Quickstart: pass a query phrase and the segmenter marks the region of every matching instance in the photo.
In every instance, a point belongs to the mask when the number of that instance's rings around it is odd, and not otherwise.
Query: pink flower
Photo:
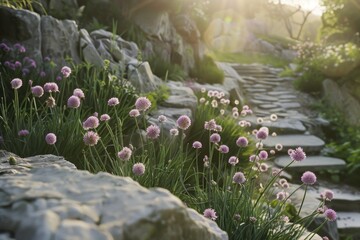
[[[85,144],[85,145],[92,146],[96,145],[97,144],[99,139],[100,139],[99,135],[95,132],[91,131],[89,131],[84,134],[83,140]]]
[[[52,108],[56,106],[56,102],[54,98],[50,96],[46,101],[46,103],[47,107],[48,107]]]
[[[258,154],[258,156],[260,159],[261,160],[266,160],[268,158],[268,154],[267,151],[263,150],[259,152],[261,153]]]
[[[222,153],[228,153],[229,151],[229,147],[226,145],[220,145],[219,147],[219,151]]]
[[[269,129],[266,127],[261,127],[257,133],[256,134],[257,139],[265,140],[268,136],[269,132]]]
[[[18,136],[23,137],[29,135],[29,131],[25,129],[22,130],[21,129],[18,133]]]
[[[111,106],[115,106],[119,104],[119,99],[115,97],[111,98],[108,100],[108,105]]]
[[[76,96],[75,97],[74,95],[70,97],[67,102],[67,106],[70,108],[78,108],[80,105],[80,98]]]
[[[170,135],[173,136],[177,136],[179,133],[178,129],[174,128],[170,129]]]
[[[331,221],[335,221],[337,217],[337,216],[336,212],[332,209],[329,209],[325,210],[324,214],[327,220]]]
[[[301,147],[296,148],[295,150],[291,151],[289,155],[290,155],[290,156],[293,161],[301,161],[305,159],[306,158],[306,154],[305,153]]]
[[[102,114],[100,117],[100,121],[106,121],[110,120],[110,116],[107,114]]]
[[[193,142],[192,146],[193,148],[198,149],[202,148],[202,146],[201,142],[197,141],[196,141],[194,142]]]
[[[44,88],[45,92],[59,92],[59,90],[58,85],[54,82],[48,82],[50,83],[45,83]]]
[[[322,198],[326,200],[331,201],[334,197],[334,192],[330,190],[326,190],[322,193],[321,194]]]
[[[118,151],[118,156],[121,160],[126,161],[128,161],[130,158],[132,154],[132,150],[131,149],[127,147],[123,147],[123,148],[119,153]]]
[[[219,143],[221,140],[221,136],[217,133],[213,133],[210,137],[210,141],[214,143]]]
[[[147,134],[147,137],[151,139],[157,139],[159,137],[160,133],[160,128],[158,126],[154,125],[150,125],[146,130]]]
[[[209,209],[205,209],[204,214],[203,212],[204,217],[205,217],[214,221],[216,220],[218,216],[216,214],[215,210],[211,208],[207,208]]]
[[[81,99],[84,98],[85,98],[84,92],[79,88],[76,88],[75,90],[74,88],[73,95],[76,96]]]
[[[313,185],[316,181],[317,180],[316,176],[313,172],[309,171],[305,171],[307,172],[304,172],[301,178],[301,180],[304,184],[309,185]]]
[[[151,103],[149,99],[145,97],[140,97],[136,100],[135,105],[136,109],[138,109],[140,111],[144,111],[148,110],[151,106]]]
[[[94,129],[98,127],[99,125],[99,120],[98,118],[94,116],[91,116],[87,118],[83,123],[83,128],[86,130],[90,129]]]
[[[246,179],[243,173],[241,172],[236,172],[233,177],[233,182],[237,183],[238,184],[242,184],[246,182]]]
[[[246,147],[248,144],[248,139],[245,137],[239,137],[236,142],[237,146],[242,147]]]
[[[135,109],[131,109],[133,110],[130,110],[129,115],[131,117],[136,117],[140,116],[140,114],[139,110]]]
[[[48,133],[45,137],[45,139],[46,143],[50,145],[54,145],[56,143],[57,139],[56,135],[53,133]]]
[[[136,176],[140,176],[144,174],[145,170],[145,165],[141,163],[135,163],[133,166],[132,170],[133,172]]]
[[[191,124],[191,121],[189,117],[185,115],[183,115],[179,117],[176,122],[178,127],[183,130],[185,130],[189,128]]]
[[[236,166],[234,165],[238,164],[239,160],[237,157],[233,156],[231,156],[228,161],[230,165],[231,164],[232,166]]]
[[[61,72],[64,78],[68,78],[69,77],[71,73],[71,69],[69,67],[65,66],[63,68],[62,66]]]
[[[32,87],[31,90],[32,94],[36,97],[41,97],[44,93],[44,89],[40,86],[37,85],[37,86]]]
[[[161,115],[158,117],[158,121],[161,123],[162,123],[167,121],[167,117],[163,115]]]
[[[14,78],[10,83],[13,89],[19,89],[22,85],[23,84],[21,79],[17,78]]]

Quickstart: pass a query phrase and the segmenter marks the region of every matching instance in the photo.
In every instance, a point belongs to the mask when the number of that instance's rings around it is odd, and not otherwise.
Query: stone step
[[[304,133],[306,130],[305,126],[303,125],[301,121],[297,120],[291,119],[280,118],[275,121],[271,121],[267,119],[265,119],[263,123],[259,124],[257,122],[257,118],[252,116],[250,116],[245,118],[245,120],[250,121],[253,127],[259,128],[260,126],[264,126],[269,128],[270,132],[276,132],[277,134]]]
[[[360,235],[360,213],[354,212],[337,212],[337,225],[340,236],[350,236],[354,237],[350,239],[359,239]]]
[[[289,148],[294,149],[298,147],[302,147],[306,153],[307,152],[312,153],[321,151],[325,144],[323,140],[313,135],[299,135],[295,134],[293,135],[279,135],[275,137],[273,137],[269,136],[266,140],[263,141],[264,145],[264,147],[269,148],[274,148],[276,144],[280,143],[281,144],[283,145],[283,151],[287,151]]]
[[[336,158],[321,156],[307,156],[306,159],[300,162],[295,162],[292,164],[287,168],[290,173],[290,171],[297,172],[302,172],[310,170],[316,172],[316,171],[331,170],[340,170],[346,168],[346,163],[344,160]],[[275,159],[275,163],[277,166],[282,168],[286,166],[292,161],[290,157],[287,155],[285,156],[280,156]]]

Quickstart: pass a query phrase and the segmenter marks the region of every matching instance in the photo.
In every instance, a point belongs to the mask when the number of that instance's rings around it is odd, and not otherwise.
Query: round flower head
[[[289,155],[290,155],[290,158],[294,161],[301,161],[305,159],[306,158],[306,154],[305,153],[301,147],[296,148],[295,150],[291,151]]]
[[[203,214],[204,216],[205,217],[214,221],[216,220],[218,216],[216,215],[216,211],[214,209],[210,208],[207,209],[206,208]]]
[[[87,131],[89,132],[86,132],[83,138],[84,143],[89,146],[93,146],[97,144],[99,139],[100,139],[99,135],[95,132],[91,131]]]
[[[222,153],[228,153],[229,151],[229,147],[226,145],[220,145],[219,147],[219,151]]]
[[[282,192],[278,192],[276,195],[276,198],[280,201],[281,201],[285,200],[286,196],[286,193],[284,191],[280,191]]]
[[[16,61],[14,65],[15,65],[15,68],[21,68],[22,66],[22,64],[18,61]]]
[[[45,92],[59,92],[59,90],[58,85],[54,82],[48,82],[50,83],[46,83],[45,82],[44,87]]]
[[[248,144],[248,139],[245,137],[239,137],[236,141],[237,146],[242,147],[246,147]]]
[[[261,163],[259,167],[259,170],[262,172],[266,172],[268,169],[269,168],[267,164],[265,163]]]
[[[23,137],[29,135],[29,131],[25,129],[22,130],[21,129],[18,133],[18,136]]]
[[[145,165],[141,163],[135,163],[133,166],[132,170],[133,172],[136,176],[140,176],[144,174],[145,172]]]
[[[189,117],[185,115],[183,115],[179,117],[176,122],[178,127],[179,128],[183,130],[185,130],[189,128],[191,124],[191,121]]]
[[[118,151],[118,156],[121,160],[126,161],[128,161],[130,158],[132,154],[132,150],[130,148],[126,147],[124,147],[119,153]]]
[[[83,123],[83,128],[86,130],[90,129],[94,129],[98,127],[99,125],[99,119],[95,116],[91,116],[87,118]]]
[[[246,182],[246,179],[243,173],[241,172],[236,172],[233,177],[233,182],[238,184],[242,184]]]
[[[256,135],[257,139],[265,140],[268,136],[269,132],[269,129],[266,127],[262,127],[257,131]]]
[[[267,151],[263,150],[259,152],[261,153],[258,154],[258,156],[260,159],[261,160],[266,160],[268,158],[268,154]]]
[[[194,142],[193,142],[192,146],[193,148],[198,149],[202,148],[202,146],[201,142],[197,141],[196,141]]]
[[[110,116],[107,114],[102,114],[100,117],[100,121],[106,121],[110,120]]]
[[[331,201],[334,197],[334,192],[330,190],[326,190],[321,194],[325,200]]]
[[[215,130],[217,125],[216,121],[213,119],[212,118],[209,122],[205,121],[204,128],[204,129],[209,130]]]
[[[146,133],[148,134],[146,134],[148,138],[153,139],[157,139],[159,137],[160,133],[160,128],[158,126],[154,125],[150,125],[146,130]]]
[[[177,136],[179,133],[178,129],[174,128],[170,129],[170,135],[173,136]]]
[[[304,184],[309,185],[313,185],[316,181],[317,180],[316,176],[313,172],[307,171],[305,172],[304,172],[301,178],[301,180]]]
[[[111,98],[108,100],[108,106],[115,106],[119,104],[119,99],[115,97]]]
[[[252,162],[257,162],[259,159],[260,158],[256,155],[253,155],[249,156],[249,161]]]
[[[221,136],[217,133],[213,133],[210,137],[210,141],[214,143],[217,143],[221,141]]]
[[[325,210],[324,214],[327,220],[331,221],[335,221],[337,217],[337,216],[336,212],[332,209],[329,209]]]
[[[272,121],[276,121],[278,118],[276,114],[271,114],[270,117],[271,122]]]
[[[275,155],[276,151],[275,153],[275,150],[271,149],[270,152],[271,155]]]
[[[54,145],[56,143],[57,139],[56,135],[53,133],[48,133],[45,137],[45,139],[46,143],[50,145]]]
[[[17,78],[14,78],[10,83],[13,89],[19,89],[22,85],[23,84],[21,79]]]
[[[67,106],[70,108],[78,108],[80,105],[80,98],[76,96],[75,97],[74,95],[70,97],[67,102]]]
[[[40,72],[40,77],[43,78],[46,76],[46,73],[43,71]]]
[[[46,101],[46,103],[47,107],[48,107],[52,108],[56,106],[56,102],[54,98],[50,96]]]
[[[68,78],[69,77],[71,73],[71,69],[69,67],[65,66],[63,68],[62,66],[61,72],[64,78]]]
[[[158,121],[161,123],[162,123],[167,121],[167,117],[163,115],[161,115],[158,117]]]
[[[42,87],[37,85],[37,86],[32,87],[31,90],[32,94],[36,97],[41,97],[44,93],[44,91]]]
[[[131,109],[133,110],[130,110],[129,115],[131,117],[135,117],[133,118],[140,116],[140,114],[139,110],[135,109]]]
[[[233,156],[231,156],[228,161],[230,165],[231,164],[232,166],[236,166],[234,165],[238,164],[239,160],[237,157]]]
[[[140,97],[136,100],[135,104],[135,108],[139,110],[140,111],[145,111],[149,109],[151,107],[151,103],[149,99],[145,97]]]
[[[75,96],[76,96],[81,99],[84,98],[85,98],[85,97],[84,93],[81,89],[78,88],[74,89],[73,94]]]
[[[275,148],[277,151],[281,151],[283,149],[283,145],[279,143],[278,142],[275,146]]]

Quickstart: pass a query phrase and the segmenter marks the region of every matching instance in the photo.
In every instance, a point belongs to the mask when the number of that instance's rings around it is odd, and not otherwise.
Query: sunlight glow
[[[313,13],[317,15],[322,15],[322,14],[324,10],[322,6],[320,4],[320,0],[281,0],[282,3],[290,5],[296,6],[300,5],[304,10],[313,10]],[[275,3],[280,1],[278,0],[270,0],[270,2],[274,2]]]

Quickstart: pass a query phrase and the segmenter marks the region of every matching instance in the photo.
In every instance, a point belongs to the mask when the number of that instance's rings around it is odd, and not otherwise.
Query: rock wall
[[[195,239],[224,240],[228,239],[227,234],[219,228],[215,222],[207,219],[193,210],[186,207],[181,201],[166,190],[158,188],[148,189],[141,187],[138,183],[127,177],[118,177],[105,173],[92,174],[88,172],[75,170],[72,164],[56,156],[49,155],[32,157],[25,160],[6,152],[0,152],[0,186],[2,190],[0,196],[0,239],[34,240],[61,239],[112,240],[155,239],[160,240],[172,239],[176,240]],[[9,164],[10,155],[15,158],[16,163]]]

